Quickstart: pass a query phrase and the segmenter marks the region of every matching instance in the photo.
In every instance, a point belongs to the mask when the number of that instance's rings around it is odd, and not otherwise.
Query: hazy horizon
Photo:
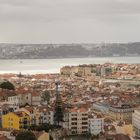
[[[24,42],[26,43],[14,42],[7,42],[9,43],[5,42],[0,42],[0,44],[18,44],[16,45],[20,44],[18,45],[22,44],[25,45],[32,44],[30,45],[35,45],[39,44],[40,45],[51,44],[49,45],[53,44],[51,45],[58,45],[56,44],[60,45],[63,44],[61,45],[66,44],[66,45],[73,44],[98,44],[96,45],[101,44],[127,44],[131,43],[129,44],[134,43],[140,43],[140,41],[137,41],[133,42],[88,42],[90,43],[86,42],[88,43],[82,42],[75,42],[67,43],[69,42],[65,43],[61,42],[63,43],[59,42],[61,43],[37,43],[31,42],[33,43],[28,43]]]

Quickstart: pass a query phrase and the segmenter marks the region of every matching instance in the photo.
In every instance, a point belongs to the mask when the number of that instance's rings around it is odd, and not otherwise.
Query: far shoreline
[[[50,60],[48,59],[52,60],[55,59],[53,60],[58,59],[78,59],[82,58],[80,59],[87,58],[121,58],[119,57],[126,58],[137,58],[138,57],[139,59],[140,55],[136,56],[97,56],[87,57],[89,56],[85,57],[64,57],[54,58],[56,57],[50,58],[52,57],[48,58],[0,58],[0,60],[44,60],[42,59],[46,60]]]

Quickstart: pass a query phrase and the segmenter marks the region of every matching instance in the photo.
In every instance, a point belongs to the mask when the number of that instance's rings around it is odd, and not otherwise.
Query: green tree
[[[54,83],[56,84],[56,100],[55,104],[54,117],[54,121],[58,127],[60,124],[60,122],[63,122],[64,113],[63,106],[60,94],[58,88],[58,87],[60,84],[59,80],[58,82]]]
[[[16,140],[37,140],[36,136],[34,135],[35,134],[30,131],[23,131],[25,132],[21,132],[16,136]]]
[[[38,129],[38,126],[36,125],[31,125],[30,127],[29,125],[29,130],[33,130],[34,131]]]
[[[31,125],[29,128],[29,130],[36,131],[44,131],[49,132],[49,130],[53,130],[57,128],[57,127],[58,126],[49,124],[45,123],[47,124],[34,125]]]
[[[11,82],[7,81],[3,81],[5,82],[1,83],[0,88],[5,89],[11,90],[15,90],[15,87],[14,86]]]
[[[63,121],[63,110],[61,106],[56,106],[55,108],[55,112],[54,117],[56,125],[58,125],[59,126],[61,121],[62,123]]]

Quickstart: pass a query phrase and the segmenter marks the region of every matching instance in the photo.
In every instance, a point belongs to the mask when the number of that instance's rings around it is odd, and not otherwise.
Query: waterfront
[[[101,64],[109,62],[110,63],[131,63],[129,64],[136,63],[140,63],[140,57],[104,57],[100,58],[76,58],[58,59],[26,59],[20,60],[16,59],[10,60],[9,59],[5,60],[4,59],[0,60],[0,73],[18,73],[20,72],[28,74],[41,73],[58,73],[61,67],[62,67],[66,65],[71,65],[88,64]]]

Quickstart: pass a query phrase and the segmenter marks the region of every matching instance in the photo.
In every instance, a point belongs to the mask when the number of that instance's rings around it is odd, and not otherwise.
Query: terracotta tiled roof
[[[115,136],[115,140],[131,140],[129,136],[122,134],[116,134]]]
[[[0,140],[11,140],[7,138],[8,137],[0,136]]]

